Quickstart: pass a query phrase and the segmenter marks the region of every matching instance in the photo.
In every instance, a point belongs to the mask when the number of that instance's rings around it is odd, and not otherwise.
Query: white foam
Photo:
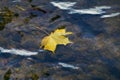
[[[102,15],[101,18],[103,18],[114,17],[120,15],[120,12],[116,12],[118,13],[113,13],[106,15]]]
[[[62,67],[66,67],[74,69],[78,69],[80,68],[73,65],[68,64],[60,62],[58,64],[62,66]]]
[[[60,9],[64,10],[68,10],[69,12],[67,13],[72,14],[76,14],[74,13],[83,14],[93,14],[91,15],[98,14],[102,14],[107,12],[103,11],[106,9],[110,9],[112,7],[108,6],[97,6],[93,8],[85,9],[77,9],[71,8],[77,3],[75,2],[51,2],[51,4],[52,4]]]
[[[34,52],[22,49],[14,49],[16,48],[9,49],[5,49],[1,47],[0,46],[0,51],[3,53],[7,53],[14,54],[18,55],[25,56],[37,55],[38,53],[39,52]]]
[[[51,2],[51,4],[52,4],[60,9],[64,10],[68,10],[72,8],[71,7],[75,5],[77,3],[75,2]]]

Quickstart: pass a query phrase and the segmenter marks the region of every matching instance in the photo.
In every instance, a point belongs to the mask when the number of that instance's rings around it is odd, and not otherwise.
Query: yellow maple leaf
[[[44,49],[44,50],[48,50],[53,52],[53,54],[56,49],[56,46],[60,44],[67,45],[69,43],[73,43],[65,36],[73,33],[71,32],[66,32],[66,29],[58,29],[53,32],[51,32],[51,34],[43,38],[41,42],[41,47],[45,48]]]

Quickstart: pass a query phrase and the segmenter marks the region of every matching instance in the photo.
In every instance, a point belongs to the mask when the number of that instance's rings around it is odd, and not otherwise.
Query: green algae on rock
[[[11,69],[10,69],[5,73],[4,78],[4,80],[9,80],[10,78],[11,72],[12,74]]]
[[[14,12],[12,12],[9,8],[5,7],[1,10],[0,9],[1,14],[0,12],[0,30],[3,30],[4,29],[6,24],[12,21],[13,15],[14,17]]]

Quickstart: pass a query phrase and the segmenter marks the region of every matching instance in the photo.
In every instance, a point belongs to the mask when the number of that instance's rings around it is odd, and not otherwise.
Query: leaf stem
[[[36,26],[36,28],[48,35],[50,34],[46,31]]]

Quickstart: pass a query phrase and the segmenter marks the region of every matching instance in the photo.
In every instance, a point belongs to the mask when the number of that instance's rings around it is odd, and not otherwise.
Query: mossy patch
[[[3,30],[4,29],[6,24],[12,21],[13,15],[14,17],[14,12],[12,12],[9,8],[5,7],[1,10],[0,11],[0,30]]]
[[[9,80],[12,73],[10,68],[5,74],[4,76],[4,80]]]

